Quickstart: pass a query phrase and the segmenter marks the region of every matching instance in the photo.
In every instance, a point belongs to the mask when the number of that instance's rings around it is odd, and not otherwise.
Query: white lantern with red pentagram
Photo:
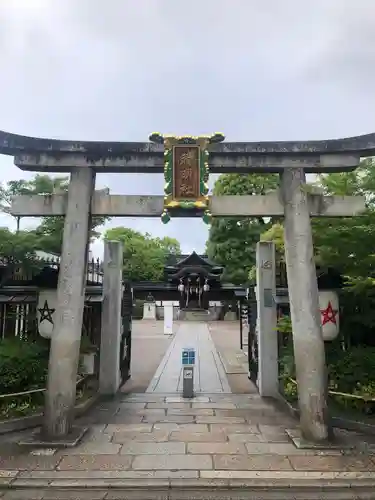
[[[319,304],[321,319],[323,338],[325,341],[329,341],[335,339],[339,332],[339,301],[338,296],[336,292],[331,290],[319,290]]]

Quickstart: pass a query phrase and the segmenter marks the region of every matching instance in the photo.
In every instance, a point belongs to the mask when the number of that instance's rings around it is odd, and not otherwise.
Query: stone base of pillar
[[[156,320],[156,304],[154,303],[144,303],[143,312],[143,319],[152,320]]]
[[[46,436],[43,432],[43,430],[39,430],[35,432],[32,436],[28,438],[22,439],[18,442],[19,447],[20,446],[36,449],[34,448],[56,448],[60,449],[73,448],[77,446],[82,440],[89,430],[89,427],[72,426],[70,433],[64,436],[60,439],[55,438]]]

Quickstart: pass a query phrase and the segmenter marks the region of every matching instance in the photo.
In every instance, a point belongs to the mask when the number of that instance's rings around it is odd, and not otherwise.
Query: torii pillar
[[[71,173],[66,206],[62,251],[58,283],[54,333],[51,339],[47,387],[42,435],[46,442],[67,437],[71,432],[74,418],[73,411],[75,405],[77,372],[79,360],[86,281],[87,277],[87,262],[89,239],[89,228],[92,195],[94,191],[95,175],[93,169],[75,168]]]
[[[327,404],[327,374],[325,358],[325,349],[322,331],[319,307],[319,299],[309,206],[309,196],[306,190],[306,181],[305,174],[302,168],[286,168],[281,175],[281,193],[284,206],[284,241],[288,283],[290,310],[293,333],[294,356],[297,376],[301,431],[304,438],[314,442],[324,442],[332,437]]]

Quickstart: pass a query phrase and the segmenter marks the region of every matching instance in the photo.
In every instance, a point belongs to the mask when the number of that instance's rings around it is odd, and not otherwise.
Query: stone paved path
[[[182,374],[181,353],[183,348],[190,347],[195,349],[196,353],[196,362],[194,372],[194,389],[196,393],[230,393],[231,391],[225,372],[224,368],[211,337],[206,323],[192,322],[189,322],[180,324],[176,334],[167,352],[159,366],[146,392],[161,393],[181,393],[182,389]]]
[[[89,431],[79,445],[72,449],[31,449],[18,446],[20,435],[3,436],[0,442],[0,496],[2,500],[17,499],[114,499],[127,498],[169,500],[215,498],[265,500],[269,498],[304,499],[338,498],[343,499],[374,498],[375,484],[375,440],[355,433],[336,431],[340,438],[341,447],[325,450],[296,448],[286,433],[287,429],[298,433],[298,422],[278,409],[271,401],[261,399],[258,394],[232,394],[206,324],[182,323],[149,388],[150,392],[128,394],[120,393],[116,399],[100,403],[87,415],[77,421],[77,425],[89,427]],[[196,347],[198,367],[197,396],[191,400],[185,400],[176,392],[180,387],[178,380],[181,363],[181,348],[188,346]],[[238,358],[224,333],[216,332],[216,345],[228,366],[235,366]],[[327,497],[321,488],[332,488],[335,484],[345,489],[344,495]],[[144,333],[157,343],[158,331]],[[227,491],[220,496],[215,488]],[[173,388],[164,393],[162,388]],[[157,354],[161,357],[162,345]],[[237,377],[243,373],[232,373]],[[147,348],[147,338],[143,347]]]
[[[137,320],[133,321],[132,342],[131,379],[127,381],[121,390],[127,393],[134,392],[138,393],[146,391],[151,379],[164,356],[171,342],[172,336],[163,335],[163,321],[147,321]],[[177,325],[174,325],[174,332],[177,332]]]
[[[285,432],[286,428],[297,429],[297,423],[257,395],[214,394],[196,397],[189,402],[173,394],[142,393],[144,394],[120,395],[117,400],[103,403],[77,423],[84,425],[90,424],[90,431],[80,445],[73,449],[57,450],[38,450],[22,449],[15,444],[0,448],[0,485],[29,488],[27,498],[32,499],[32,492],[44,488],[103,488],[103,497],[109,488],[150,486],[159,487],[220,487],[282,484],[286,488],[295,483],[314,482],[320,486],[338,480],[348,485],[359,479],[375,484],[375,443],[367,442],[363,436],[343,434],[344,439],[355,443],[355,448],[349,452],[345,449],[315,450],[297,449],[289,440]],[[131,498],[107,496],[104,498]],[[87,498],[79,495],[73,498]],[[13,495],[4,498],[18,498]],[[57,496],[49,498],[67,498]]]
[[[209,331],[224,367],[229,384],[232,392],[236,394],[242,394],[257,393],[256,387],[248,378],[248,358],[244,351],[240,349],[240,342],[239,321],[217,321],[209,323]]]

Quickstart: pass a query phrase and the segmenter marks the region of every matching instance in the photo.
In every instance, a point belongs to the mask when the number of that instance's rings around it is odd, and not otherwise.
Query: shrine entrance
[[[163,319],[163,302],[173,302],[180,313],[174,315],[181,320],[187,319],[190,313],[197,313],[192,316],[196,319],[211,319],[209,320],[223,319],[226,311],[224,304],[231,304],[235,306],[239,300],[239,296],[243,297],[246,293],[246,288],[228,283],[223,283],[222,278],[224,268],[209,260],[206,255],[199,255],[194,251],[188,255],[169,255],[164,271],[164,282],[139,281],[133,284],[134,298],[144,300],[150,305],[145,304],[144,308],[150,309],[151,307],[155,310],[152,318],[147,310],[147,319]]]
[[[68,196],[59,194],[15,197],[10,213],[17,217],[65,216],[62,262],[57,295],[55,331],[51,343],[47,396],[43,430],[51,439],[59,439],[71,432],[83,311],[89,223],[91,216],[160,217],[165,224],[173,217],[201,217],[205,223],[210,223],[212,217],[284,217],[286,262],[302,431],[304,437],[316,442],[324,441],[330,436],[326,397],[325,352],[320,318],[310,216],[347,217],[360,213],[366,208],[363,197],[336,197],[310,192],[306,187],[306,173],[317,173],[351,171],[358,167],[361,157],[374,156],[375,134],[339,140],[248,143],[225,143],[223,134],[217,133],[210,136],[164,136],[158,133],[151,134],[148,143],[94,142],[64,141],[26,137],[0,132],[0,153],[14,156],[16,165],[22,170],[71,173]],[[259,307],[259,354],[260,392],[262,396],[278,397],[278,382],[274,369],[277,359],[273,318],[274,282],[270,249],[264,249],[264,255],[260,252],[257,282],[257,299]],[[258,196],[209,196],[207,183],[210,173],[272,173],[280,175],[280,186],[276,192]],[[163,196],[144,196],[112,195],[95,189],[96,172],[164,173],[165,187]],[[189,273],[170,272],[173,279],[178,281],[181,305],[206,308],[205,293],[214,281],[212,269],[198,274],[192,265]],[[116,306],[114,320],[107,333],[118,338],[121,312],[121,288],[118,284],[122,261],[116,257],[116,299],[108,297],[114,287],[108,287],[104,302]],[[268,364],[272,364],[272,382],[264,384]],[[119,368],[118,357],[112,368],[114,381]],[[109,251],[107,268],[112,269],[113,257]]]
[[[224,268],[215,265],[211,263],[206,259],[193,252],[191,255],[179,261],[173,266],[167,266],[165,269],[167,281],[176,286],[179,293],[179,305],[180,311],[193,310],[209,310],[210,291],[217,291],[221,288],[220,283],[220,279]]]

